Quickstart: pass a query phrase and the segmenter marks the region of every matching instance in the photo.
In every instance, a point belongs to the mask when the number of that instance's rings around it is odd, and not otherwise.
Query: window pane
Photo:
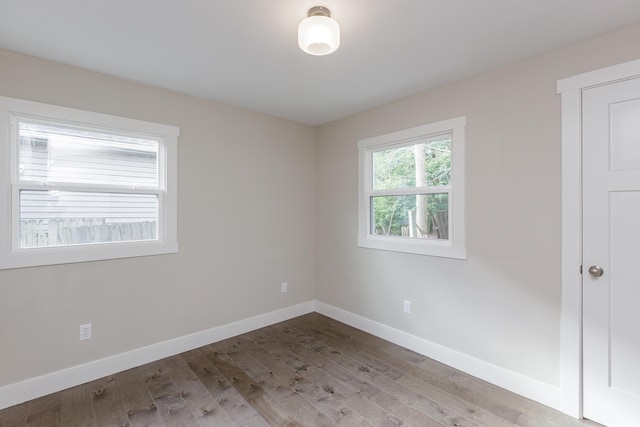
[[[381,190],[448,185],[451,177],[451,136],[447,135],[442,137],[413,145],[376,151],[372,153],[373,173],[373,190]]]
[[[19,247],[25,248],[97,243],[120,241],[157,240],[158,198],[156,194],[131,194],[96,192],[84,192],[32,190],[21,190],[20,195],[20,216]]]
[[[452,140],[450,136],[427,143],[414,146],[414,150],[423,152],[422,158],[425,158],[425,163],[418,169],[424,171],[424,179],[426,179],[426,185],[418,181],[418,186],[438,186],[450,184],[451,178],[451,148]]]
[[[377,196],[371,197],[371,234],[430,239],[448,240],[449,236],[448,225],[449,210],[448,203],[448,193],[437,193],[435,194],[405,195],[399,196]]]
[[[19,125],[19,174],[21,181],[53,182],[83,184],[99,184],[120,185],[132,187],[139,186],[158,187],[158,141],[63,127],[55,125],[46,125],[21,121]]]
[[[393,148],[374,152],[372,153],[373,171],[373,190],[383,190],[403,188],[410,188],[416,186],[416,164],[414,156],[413,145],[407,147]]]

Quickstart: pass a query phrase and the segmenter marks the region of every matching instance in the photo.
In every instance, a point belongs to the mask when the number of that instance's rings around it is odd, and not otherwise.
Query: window
[[[0,210],[0,268],[10,268],[171,253],[177,252],[176,213],[176,165],[178,129],[174,127],[9,98],[0,97]]]
[[[358,142],[359,162],[359,225],[358,246],[369,248],[464,259],[466,255],[464,240],[464,138],[465,116],[363,140]]]

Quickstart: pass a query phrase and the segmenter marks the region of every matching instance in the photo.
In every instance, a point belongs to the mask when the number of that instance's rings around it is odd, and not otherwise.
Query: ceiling
[[[640,22],[640,0],[185,0],[177,1],[143,0],[0,0],[0,48],[48,59],[312,125],[318,125],[437,86],[466,77],[591,36]],[[341,26],[342,40],[338,51],[328,56],[316,57],[305,54],[297,47],[297,27],[311,6],[327,6]]]

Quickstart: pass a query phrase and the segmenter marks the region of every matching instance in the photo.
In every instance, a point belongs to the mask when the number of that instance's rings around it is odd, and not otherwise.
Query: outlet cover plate
[[[411,302],[408,300],[404,300],[403,303],[403,309],[404,313],[409,314],[411,313]]]
[[[84,325],[80,325],[80,332],[79,339],[82,340],[86,340],[91,339],[92,335],[92,325],[90,324],[82,324]]]

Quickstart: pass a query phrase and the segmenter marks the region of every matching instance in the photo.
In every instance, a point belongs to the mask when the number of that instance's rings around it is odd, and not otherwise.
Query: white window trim
[[[466,117],[463,116],[451,119],[403,130],[358,141],[358,236],[357,243],[358,247],[460,259],[466,259],[464,205],[464,183],[465,133]],[[412,145],[417,140],[429,138],[449,132],[452,136],[452,171],[450,189],[445,190],[449,193],[450,236],[449,240],[432,240],[390,236],[373,235],[370,231],[370,196],[372,192],[372,175],[371,152],[386,146]],[[434,187],[427,192],[443,192],[441,187]],[[394,190],[392,194],[399,194],[403,190]],[[415,190],[408,190],[413,195]]]
[[[179,135],[179,128],[171,126],[29,101],[0,96],[0,269],[6,269],[123,258],[174,253],[178,253],[177,230],[177,139]],[[161,140],[161,149],[159,155],[159,162],[165,162],[166,167],[160,167],[159,176],[160,183],[158,241],[117,242],[98,244],[22,249],[16,248],[15,233],[17,221],[17,204],[12,201],[16,196],[14,192],[19,185],[13,181],[17,153],[12,141],[16,116],[25,117],[33,117],[73,124],[84,127],[92,127],[134,134],[151,135]]]

